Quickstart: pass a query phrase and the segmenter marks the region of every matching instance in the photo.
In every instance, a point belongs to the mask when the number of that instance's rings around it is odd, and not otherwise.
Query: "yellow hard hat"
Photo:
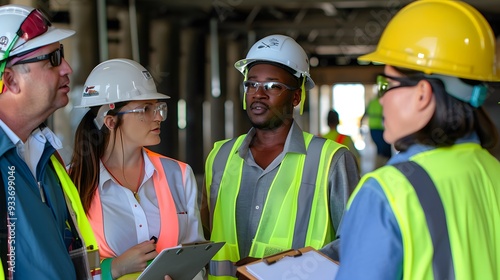
[[[375,51],[357,59],[361,61],[370,61],[420,71],[429,74],[440,74],[481,81],[500,81],[500,74],[496,66],[494,33],[485,18],[472,6],[462,1],[444,0],[419,0],[409,4],[399,11],[391,20],[386,27]]]

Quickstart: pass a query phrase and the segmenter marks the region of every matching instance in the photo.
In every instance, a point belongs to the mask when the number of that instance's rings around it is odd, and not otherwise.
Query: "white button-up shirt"
[[[152,163],[144,151],[143,154],[145,171],[143,179],[138,190],[138,194],[140,198],[140,204],[135,198],[133,192],[117,183],[101,162],[100,167],[100,179],[99,184],[100,196],[105,226],[104,229],[107,243],[116,254],[120,255],[130,248],[142,242],[149,240],[153,236],[158,237],[160,230],[160,216],[158,202],[153,183],[153,176],[155,169]]]

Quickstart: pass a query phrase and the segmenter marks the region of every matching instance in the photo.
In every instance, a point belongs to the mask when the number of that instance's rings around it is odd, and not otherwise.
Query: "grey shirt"
[[[240,258],[248,256],[252,242],[257,230],[261,216],[263,207],[270,187],[275,177],[281,163],[286,153],[297,153],[306,154],[306,146],[301,128],[294,122],[288,134],[283,150],[266,169],[262,169],[255,161],[250,150],[249,146],[255,134],[255,129],[253,128],[249,131],[238,151],[239,155],[244,159],[244,163],[240,189],[237,200],[236,211],[236,219]],[[328,176],[330,213],[331,221],[336,232],[338,232],[338,227],[341,219],[348,199],[357,184],[359,180],[359,173],[356,160],[353,154],[347,148],[340,148],[333,157]]]

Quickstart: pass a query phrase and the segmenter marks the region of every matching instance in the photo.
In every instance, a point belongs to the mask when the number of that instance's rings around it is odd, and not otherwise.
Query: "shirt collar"
[[[415,144],[411,146],[405,151],[395,154],[387,163],[387,165],[392,165],[397,163],[404,162],[410,160],[410,158],[419,153],[424,152],[431,150],[436,149],[436,147],[427,145],[419,144]],[[472,143],[481,144],[478,135],[474,132],[466,136],[457,140],[454,144]]]
[[[147,154],[143,148],[143,155],[145,172],[143,173],[145,174],[142,182],[141,185],[147,180],[152,177],[154,173],[156,170],[153,164],[149,158]],[[105,183],[109,181],[113,182],[112,176],[111,175],[107,170],[103,164],[101,160],[100,161],[100,171],[99,186],[98,186],[101,191],[105,186],[109,186],[110,185]]]
[[[285,154],[290,152],[293,153],[299,153],[306,154],[306,146],[304,140],[303,132],[299,125],[294,121],[293,121],[292,125],[286,139],[283,151]],[[240,157],[245,158],[248,154],[249,150],[249,146],[252,140],[256,133],[255,127],[252,127],[247,134],[240,147],[238,150]]]
[[[53,133],[47,126],[42,128],[38,128],[33,131],[30,136],[34,137],[41,142],[44,143],[47,141],[57,150],[62,149],[62,143],[55,133]],[[21,143],[23,143],[21,139],[0,119],[0,128],[2,128],[13,144],[17,146]]]
[[[22,142],[21,139],[7,126],[0,118],[0,128],[2,128],[5,133],[10,140],[11,140],[13,144],[17,145],[19,143],[17,142]]]

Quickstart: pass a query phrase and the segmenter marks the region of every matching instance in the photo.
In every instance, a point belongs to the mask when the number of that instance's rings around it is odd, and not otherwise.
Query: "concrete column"
[[[184,103],[185,114],[182,115],[185,126],[179,132],[179,149],[183,154],[182,158],[191,165],[195,174],[203,174],[204,168],[203,146],[201,145],[203,137],[203,117],[202,113],[203,107],[203,100],[205,89],[205,51],[206,47],[205,42],[205,33],[203,29],[195,27],[183,29],[180,38],[181,49],[180,80],[180,98],[185,101]]]
[[[158,92],[166,94],[172,97],[167,101],[168,107],[168,116],[166,121],[161,124],[161,138],[162,140],[160,144],[151,148],[157,152],[178,159],[183,160],[179,155],[178,111],[177,106],[179,99],[179,59],[180,55],[179,32],[179,27],[165,19],[155,19],[150,22],[150,42],[149,64],[144,66],[148,69],[153,76],[157,86]]]
[[[93,68],[99,63],[99,46],[97,21],[95,18],[97,11],[95,1],[89,0],[72,0],[69,6],[70,20],[71,18],[70,28],[76,31],[75,35],[71,37],[71,44],[69,50],[72,54],[70,61],[70,63],[73,68],[72,83],[77,86],[83,84]]]
[[[211,20],[210,37],[208,43],[208,47],[206,63],[207,75],[207,84],[211,86],[206,92],[206,96],[205,100],[209,103],[210,119],[210,135],[205,135],[205,139],[209,147],[211,147],[215,141],[221,140],[226,138],[225,131],[225,116],[226,86],[220,81],[223,81],[225,76],[225,71],[221,70],[220,65],[224,65],[226,57],[221,54],[225,54],[226,47],[218,35],[217,19]],[[212,63],[220,66],[216,69],[213,68]],[[218,85],[219,91],[215,90],[214,85]],[[214,73],[214,69],[218,71],[218,73]]]
[[[227,45],[227,61],[225,69],[226,69],[227,81],[227,101],[230,101],[232,106],[232,117],[226,121],[232,121],[232,130],[231,134],[226,133],[226,137],[230,138],[239,136],[241,134],[247,133],[251,126],[245,110],[243,110],[243,100],[244,96],[242,83],[245,77],[233,66],[237,61],[244,58],[246,54],[245,52],[244,45],[238,40],[229,36],[230,37],[226,37]]]
[[[116,50],[116,57],[121,58],[126,58],[133,59],[133,55],[131,34],[131,30],[129,10],[127,7],[116,7],[116,14],[114,14],[118,20],[120,24],[120,28],[117,33],[119,40],[118,47]],[[109,13],[108,16],[112,16]]]

